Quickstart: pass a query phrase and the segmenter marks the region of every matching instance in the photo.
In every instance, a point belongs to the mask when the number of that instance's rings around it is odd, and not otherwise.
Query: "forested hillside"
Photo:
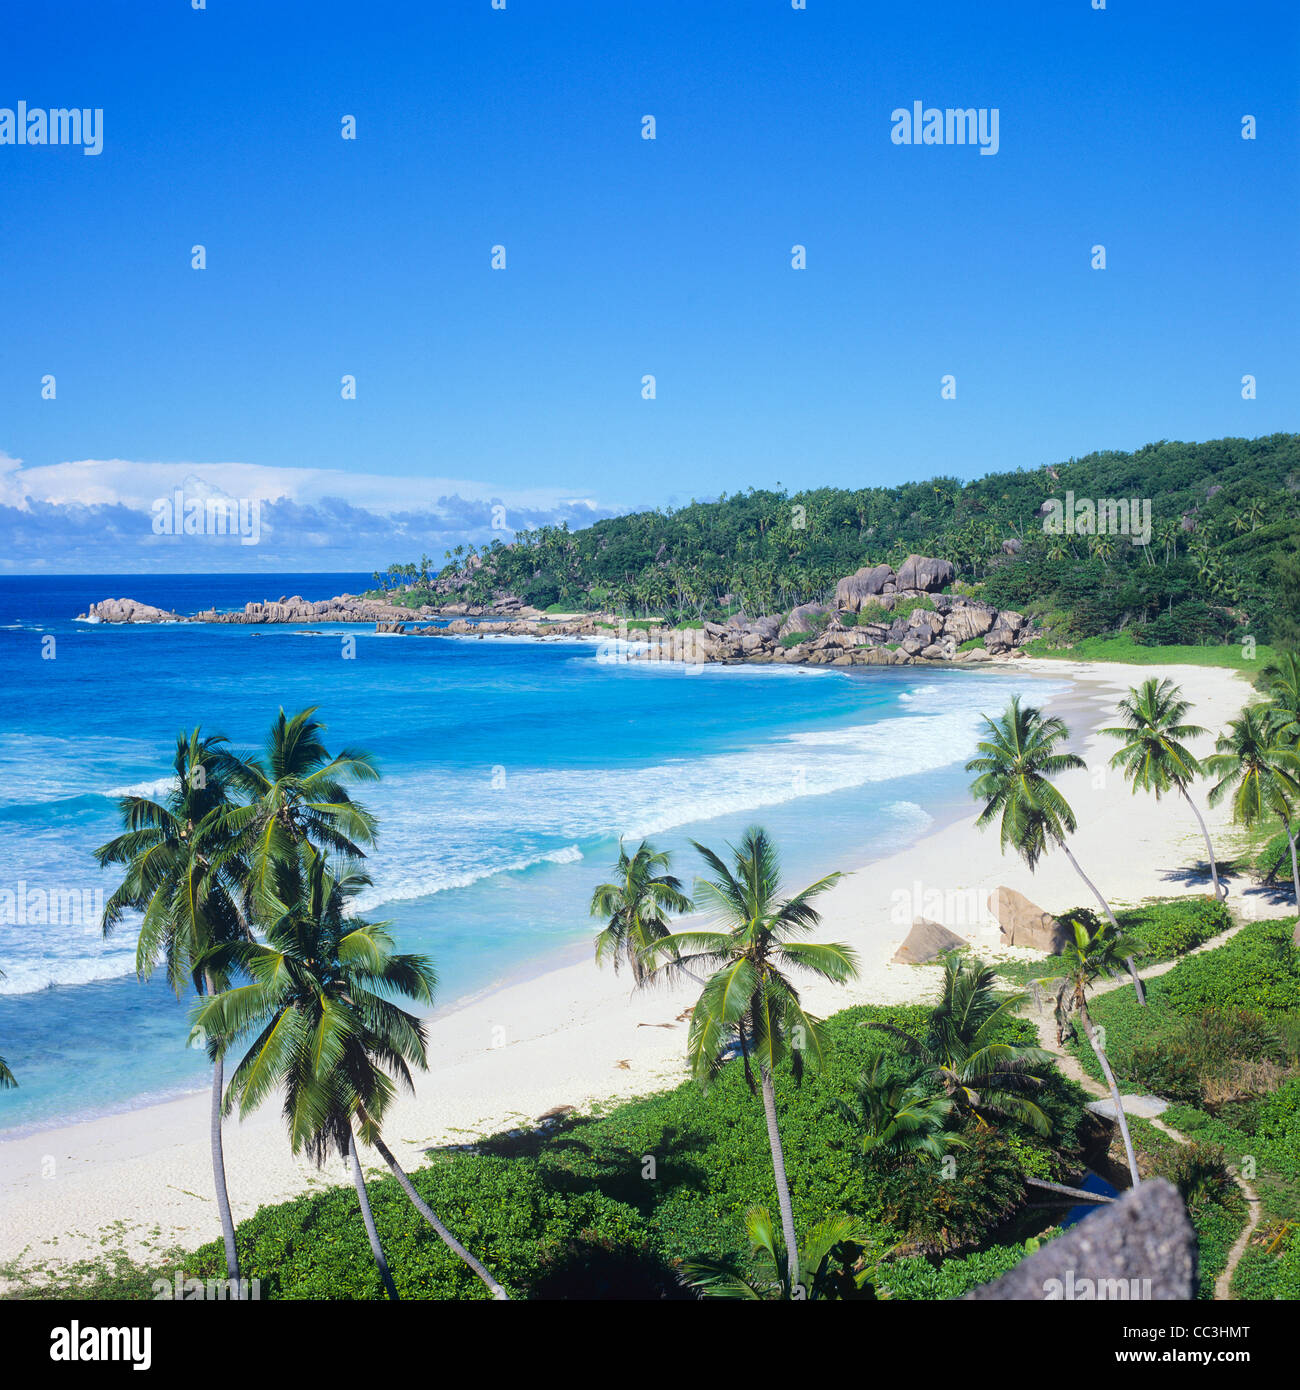
[[[951,560],[959,584],[999,607],[1031,612],[1051,640],[1063,644],[1128,629],[1138,641],[1154,644],[1217,642],[1253,635],[1259,642],[1294,642],[1300,633],[1300,435],[1280,434],[1251,440],[1231,438],[1201,443],[1160,442],[1131,453],[1107,451],[1040,468],[993,474],[965,484],[951,477],[855,490],[824,488],[795,493],[756,490],[665,511],[648,511],[605,520],[576,533],[562,526],[520,533],[515,540],[447,554],[448,565],[435,577],[429,563],[396,565],[378,579],[383,587],[480,603],[507,591],[536,606],[658,614],[677,622],[719,615],[740,606],[752,614],[779,612],[832,593],[837,580],[866,564],[898,563],[913,552]],[[1047,523],[1071,500],[1079,502],[1127,499],[1133,508],[1126,534],[1088,534],[1087,522],[1053,531]],[[1141,518],[1150,518],[1149,541],[1135,545]]]

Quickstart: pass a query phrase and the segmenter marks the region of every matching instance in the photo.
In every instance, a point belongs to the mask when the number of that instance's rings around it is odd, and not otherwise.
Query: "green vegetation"
[[[750,614],[787,612],[796,604],[829,598],[837,581],[865,564],[900,563],[911,552],[951,561],[962,589],[1000,607],[1026,612],[1046,631],[1046,647],[1069,647],[1118,634],[1151,650],[1203,646],[1215,651],[1251,636],[1256,643],[1300,642],[1300,565],[1296,521],[1300,513],[1300,435],[1278,434],[1261,438],[1151,444],[1132,453],[1104,451],[1052,465],[994,474],[966,483],[949,476],[887,488],[822,488],[793,493],[757,490],[679,508],[610,518],[573,534],[563,525],[519,533],[513,542],[450,551],[440,577],[461,576],[457,598],[480,603],[505,590],[536,606],[660,613],[671,619],[721,618],[741,605]],[[1128,535],[1051,534],[1044,526],[1045,503],[1076,499],[1150,501],[1150,543],[1131,544],[1141,518],[1132,517]],[[410,584],[424,594],[432,577],[428,556],[419,564],[396,565],[374,582],[389,592]],[[1014,557],[1002,549],[1008,539],[1020,543]]]
[[[1182,960],[1167,975],[1151,980],[1147,1009],[1140,1010],[1130,996],[1118,990],[1094,1002],[1094,1021],[1104,1028],[1116,1074],[1135,1088],[1162,1096],[1173,1102],[1161,1118],[1194,1143],[1197,1155],[1206,1160],[1197,1181],[1208,1190],[1203,1211],[1189,1203],[1201,1244],[1203,1294],[1226,1262],[1227,1251],[1240,1232],[1244,1214],[1214,1172],[1230,1165],[1255,1186],[1267,1218],[1233,1278],[1234,1296],[1254,1297],[1258,1288],[1274,1289],[1278,1297],[1295,1297],[1295,1253],[1288,1225],[1300,1219],[1300,960],[1292,944],[1289,921],[1250,923],[1225,944]],[[1179,1168],[1179,1155],[1170,1150],[1159,1163],[1142,1167],[1167,1174],[1188,1191],[1195,1175]],[[1141,1150],[1173,1143],[1164,1136],[1143,1141],[1134,1129]],[[1081,1063],[1096,1076],[1099,1068],[1086,1051],[1074,1048]]]
[[[1136,908],[1116,910],[1120,933],[1136,945],[1136,959],[1145,967],[1178,957],[1231,928],[1235,921],[1226,906],[1208,899],[1194,897],[1151,902]],[[1039,977],[1059,975],[1064,967],[1061,956],[1049,956],[1040,961],[1000,961],[995,968],[999,976],[1009,983],[1022,986]],[[1060,915],[1062,921],[1078,921],[1092,932],[1099,924],[1099,918],[1091,908],[1071,908]]]
[[[1281,922],[1260,922],[1249,924],[1220,948],[1184,960],[1164,979],[1164,987],[1173,1008],[1182,1013],[1211,1008],[1240,1007],[1276,1012],[1300,1009],[1300,956],[1292,946],[1289,924]]]
[[[1037,638],[1023,644],[1023,649],[1029,656],[1088,662],[1098,661],[1161,667],[1176,665],[1207,666],[1239,670],[1251,676],[1259,676],[1266,662],[1277,656],[1274,648],[1261,644],[1252,649],[1241,645],[1143,645],[1136,642],[1132,634],[1128,631],[1111,637],[1092,637],[1079,640],[1068,647],[1062,647],[1045,638]],[[971,645],[983,646],[983,639],[975,639]]]
[[[707,1093],[695,1081],[588,1116],[484,1139],[471,1151],[437,1151],[409,1176],[418,1191],[516,1296],[532,1298],[684,1297],[680,1265],[689,1260],[732,1261],[759,1277],[745,1228],[746,1211],[776,1203],[763,1106],[756,1105],[739,1061],[722,1066]],[[826,1065],[797,1084],[789,1064],[778,1067],[773,1082],[785,1149],[791,1157],[791,1196],[797,1230],[807,1233],[830,1214],[843,1213],[868,1228],[867,1257],[878,1288],[895,1278],[915,1290],[921,1275],[913,1251],[944,1252],[982,1246],[999,1221],[1022,1206],[1026,1167],[1017,1156],[1021,1139],[1048,1157],[1048,1176],[1068,1181],[1081,1167],[1078,1132],[1085,1122],[1082,1092],[1051,1068],[1035,1098],[1052,1125],[1046,1139],[1012,1123],[995,1132],[962,1123],[973,1161],[958,1160],[958,1179],[950,1180],[931,1162],[865,1164],[857,1130],[842,1109],[860,1074],[883,1049],[888,1067],[905,1076],[912,1065],[897,1036],[861,1026],[884,1022],[917,1038],[927,1035],[931,1011],[922,1007],[854,1006],[825,1019]],[[333,1187],[260,1210],[236,1230],[242,1274],[259,1280],[262,1298],[383,1299],[384,1289],[370,1251],[354,1191]],[[393,1178],[368,1176],[371,1206],[401,1298],[488,1298],[486,1287],[423,1223]],[[152,1278],[171,1278],[178,1265],[170,1254],[154,1267],[116,1270],[114,1288],[123,1296],[150,1297]],[[221,1242],[213,1242],[182,1261],[186,1276],[215,1277],[225,1272]],[[1012,1017],[1004,1022],[1006,1040],[1030,1046],[1034,1029]]]

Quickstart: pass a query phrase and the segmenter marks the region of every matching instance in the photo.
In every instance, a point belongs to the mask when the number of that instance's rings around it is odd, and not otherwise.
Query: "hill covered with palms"
[[[1300,434],[1192,443],[1161,441],[1130,453],[1108,450],[1041,467],[993,474],[966,483],[949,476],[888,487],[824,488],[795,492],[752,489],[712,501],[606,519],[575,533],[562,526],[520,532],[513,541],[448,552],[446,566],[435,575],[430,562],[393,565],[378,581],[385,590],[403,589],[419,603],[448,597],[479,604],[508,592],[537,607],[657,614],[672,622],[716,618],[741,609],[751,614],[787,612],[797,604],[830,597],[838,580],[869,564],[899,564],[913,552],[951,561],[958,586],[999,607],[1028,612],[1057,646],[1125,631],[1149,645],[1221,642],[1253,636],[1258,642],[1295,643],[1300,626]],[[1053,508],[1123,499],[1132,505],[1132,525],[1124,530],[1051,529]],[[1141,515],[1151,522],[1146,544],[1135,543]]]

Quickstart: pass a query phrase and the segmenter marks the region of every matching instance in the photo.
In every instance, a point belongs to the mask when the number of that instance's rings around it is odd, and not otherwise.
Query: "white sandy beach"
[[[510,985],[436,1019],[430,1025],[431,1070],[393,1110],[386,1137],[404,1164],[419,1166],[424,1148],[531,1121],[551,1108],[636,1096],[682,1080],[686,1024],[680,1017],[692,1001],[692,987],[631,995],[627,979],[585,961]],[[0,1263],[33,1267],[121,1249],[136,1257],[219,1238],[207,1135],[207,1093],[0,1143]],[[972,815],[846,877],[825,897],[822,939],[847,941],[861,953],[862,977],[852,987],[811,986],[804,993],[812,1009],[824,1014],[856,1002],[900,1002],[927,998],[938,970],[889,964],[914,915],[935,917],[988,953],[999,940],[992,918],[970,921],[971,903],[985,903],[990,889],[1008,883],[1053,912],[1086,903],[1090,896],[1062,854],[1049,856],[1035,874],[999,854],[996,834],[976,831]],[[1158,668],[1025,660],[997,670],[1070,679],[1074,689],[1052,705],[1068,722],[1090,767],[1060,780],[1080,822],[1071,846],[1083,867],[1117,906],[1151,897],[1204,892],[1206,885],[1164,875],[1203,860],[1203,845],[1194,819],[1181,801],[1134,796],[1117,772],[1103,771],[1114,745],[1094,732],[1110,720],[1116,696],[1151,675],[1172,675],[1194,705],[1193,720],[1216,731],[1241,708],[1251,688],[1232,671],[1198,667]],[[347,1181],[341,1164],[320,1173],[292,1157],[274,1104],[247,1121],[227,1121],[225,1147],[230,1194],[237,1222],[265,1203],[286,1199],[314,1184]],[[1228,905],[1247,916],[1271,915],[1267,905],[1237,881]],[[1207,813],[1220,857],[1228,857],[1234,839],[1225,810]]]

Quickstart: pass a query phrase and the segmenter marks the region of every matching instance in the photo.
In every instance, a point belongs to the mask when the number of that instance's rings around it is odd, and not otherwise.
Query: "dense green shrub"
[[[1193,1142],[1179,1148],[1168,1165],[1165,1175],[1178,1189],[1191,1214],[1195,1215],[1211,1204],[1224,1202],[1236,1189],[1235,1182],[1228,1170],[1224,1147],[1220,1145]]]
[[[1214,1106],[1274,1088],[1288,1060],[1278,1034],[1261,1012],[1227,1007],[1177,1017],[1172,1026],[1154,1030],[1147,1039],[1137,1042],[1122,1063],[1124,1070],[1149,1091],[1172,1100]]]
[[[1184,960],[1165,978],[1169,1003],[1181,1013],[1237,1006],[1269,1012],[1300,1010],[1300,954],[1291,942],[1291,922],[1252,922],[1223,947]]]
[[[886,1159],[872,1166],[870,1188],[878,1203],[882,1222],[900,1231],[907,1242],[933,1252],[952,1249],[977,1242],[988,1229],[1013,1213],[1024,1201],[1024,1172],[1005,1139],[971,1124],[964,1133],[970,1147],[955,1151],[951,1175],[946,1177],[940,1165],[913,1157]]]
[[[641,1271],[642,1282],[667,1289],[675,1284],[671,1269],[649,1255],[649,1231],[638,1211],[597,1191],[563,1192],[546,1181],[534,1162],[458,1154],[410,1174],[421,1196],[513,1293],[533,1294],[571,1274],[571,1283],[581,1288],[582,1250],[595,1245],[621,1249],[628,1267],[657,1267],[657,1281]],[[354,1188],[342,1185],[261,1210],[237,1228],[242,1274],[260,1280],[263,1298],[328,1299],[383,1298],[383,1289],[368,1246]],[[368,1181],[373,1211],[399,1293],[404,1298],[486,1298],[486,1289],[424,1222],[393,1178]],[[215,1242],[196,1253],[193,1272],[210,1277],[225,1269],[221,1245]]]
[[[1262,1177],[1300,1186],[1300,1079],[1291,1079],[1270,1095],[1226,1107],[1222,1114],[1214,1115],[1193,1106],[1172,1106],[1167,1113],[1169,1123],[1198,1141],[1223,1145],[1229,1162],[1241,1165],[1249,1158],[1254,1160],[1254,1168]]]
[[[1234,1274],[1231,1291],[1234,1298],[1252,1300],[1300,1300],[1300,1222],[1270,1223],[1259,1230],[1243,1255]]]
[[[1123,932],[1134,936],[1142,943],[1144,961],[1163,961],[1186,953],[1234,926],[1232,915],[1222,903],[1206,897],[1191,897],[1146,905],[1117,914]]]
[[[995,1280],[1019,1263],[1029,1251],[1024,1244],[998,1246],[964,1257],[951,1257],[936,1263],[923,1256],[911,1256],[889,1262],[880,1267],[877,1277],[877,1292],[896,1300],[946,1300],[959,1298],[972,1289]]]

